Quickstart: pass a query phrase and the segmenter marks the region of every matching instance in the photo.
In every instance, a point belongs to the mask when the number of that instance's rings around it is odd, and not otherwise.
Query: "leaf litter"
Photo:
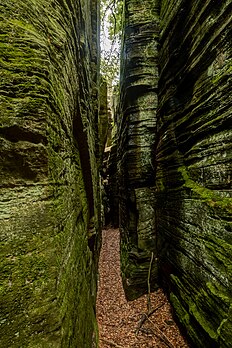
[[[125,298],[120,272],[120,262],[119,245],[120,239],[119,230],[110,228],[102,231],[102,246],[99,263],[99,274],[97,304],[97,317],[99,329],[99,348],[168,348],[188,348],[189,346],[180,331],[172,315],[172,310],[167,298],[162,289],[160,289],[150,294],[151,302],[151,308],[156,311],[147,317],[147,295],[144,295],[137,299],[129,302]]]

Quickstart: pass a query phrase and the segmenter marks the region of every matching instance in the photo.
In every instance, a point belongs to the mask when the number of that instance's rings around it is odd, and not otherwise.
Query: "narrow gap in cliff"
[[[120,58],[120,51],[122,31],[123,0],[114,1],[110,0],[101,0],[101,33],[100,37],[101,51],[101,74],[106,82],[109,89],[112,89],[119,84]]]
[[[102,245],[99,263],[99,276],[97,302],[97,318],[99,326],[99,348],[116,347],[120,348],[165,347],[188,347],[173,318],[170,304],[162,289],[150,293],[150,308],[148,304],[148,295],[146,294],[132,301],[128,301],[124,292],[120,268],[120,236],[118,219],[117,182],[117,147],[116,143],[117,137],[116,131],[117,127],[117,106],[119,90],[120,48],[120,42],[122,22],[122,0],[117,1],[103,0],[101,8],[102,23],[101,28],[101,77],[100,100],[100,147],[103,153],[101,173],[102,183],[102,221],[105,228],[102,232]],[[154,311],[148,318],[145,315],[150,311]]]
[[[115,170],[116,156],[112,163],[112,156],[115,154],[117,133],[117,114],[116,110],[118,101],[119,93],[120,61],[121,40],[122,34],[123,0],[101,0],[101,33],[100,37],[101,47],[101,57],[100,70],[101,74],[100,95],[100,146],[103,156],[102,160],[103,164],[101,168],[102,188],[102,209],[103,225],[107,225],[111,223],[117,227],[118,225],[118,213],[117,204],[114,204],[115,200],[109,191],[109,187],[113,186],[108,182],[114,178],[109,172]],[[111,208],[113,204],[115,207],[113,215]]]

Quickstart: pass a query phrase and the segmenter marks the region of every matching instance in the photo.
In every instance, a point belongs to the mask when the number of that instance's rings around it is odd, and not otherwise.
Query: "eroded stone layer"
[[[95,321],[95,236],[98,230],[98,215],[96,210],[98,202],[98,172],[95,158],[96,124],[97,117],[98,53],[98,10],[97,1],[89,0],[1,0],[0,43],[1,59],[0,100],[1,104],[0,115],[0,190],[1,198],[0,221],[1,250],[0,291],[0,347],[91,347]]]
[[[119,130],[118,153],[119,199],[119,215],[121,235],[121,255],[123,279],[127,297],[131,299],[147,290],[147,282],[151,253],[155,251],[156,242],[154,216],[154,196],[153,192],[154,178],[154,151],[156,119],[158,72],[157,62],[158,54],[157,46],[158,34],[158,13],[156,1],[148,0],[143,1],[127,0],[125,4],[125,21],[122,54],[121,85],[119,112]],[[156,261],[154,257],[151,277],[154,283],[157,275]]]
[[[119,212],[118,191],[118,183],[117,162],[117,140],[113,140],[113,144],[111,147],[110,154],[108,162],[108,177],[109,175],[108,184],[108,188],[109,208],[111,223],[114,228],[118,228],[119,226]]]
[[[231,130],[232,92],[231,88],[232,44],[231,19],[232,1],[180,1],[162,1],[161,12],[159,101],[156,159],[157,171],[156,175],[157,199],[156,209],[159,239],[160,265],[164,281],[170,292],[170,298],[179,319],[185,328],[195,347],[230,347],[232,340],[232,306],[231,302],[232,286],[232,250],[231,217],[232,213],[231,186],[232,134]]]

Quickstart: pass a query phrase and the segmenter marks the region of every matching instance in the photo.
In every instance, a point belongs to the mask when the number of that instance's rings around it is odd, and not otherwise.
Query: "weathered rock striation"
[[[98,67],[99,61],[98,4],[96,0],[10,0],[1,0],[0,9],[1,22],[0,51],[1,55],[0,64],[1,68],[0,95],[1,108],[0,113],[0,189],[1,197],[0,220],[1,251],[0,290],[0,347],[91,347],[96,332],[95,311],[97,243],[95,239],[99,229],[99,181],[97,160],[98,150]]]
[[[143,1],[127,0],[125,8],[125,29],[123,41],[122,58],[121,92],[119,110],[118,175],[120,228],[122,237],[121,250],[122,271],[125,289],[129,299],[146,289],[148,261],[151,250],[158,259],[159,273],[162,283],[168,291],[176,314],[188,334],[195,347],[230,347],[232,340],[231,334],[232,288],[232,248],[231,219],[232,211],[231,188],[231,112],[232,106],[231,91],[232,41],[231,22],[232,0],[215,3],[213,0],[203,2],[182,0],[157,1],[160,7],[159,15],[155,1]],[[157,274],[156,272],[152,284],[156,284]],[[159,40],[159,52],[156,51]]]
[[[125,17],[122,53],[121,85],[120,89],[119,122],[118,130],[119,134],[118,145],[118,173],[119,181],[118,185],[119,205],[119,223],[121,231],[121,256],[123,281],[127,296],[130,300],[147,290],[147,279],[152,252],[154,252],[152,266],[151,278],[155,284],[157,276],[155,219],[154,204],[154,151],[156,120],[158,73],[158,46],[159,23],[157,3],[153,0],[137,1],[126,0],[125,5]]]
[[[232,1],[217,2],[211,1],[171,1],[162,1],[161,12],[160,53],[159,102],[156,157],[156,182],[157,192],[156,209],[159,240],[160,265],[163,278],[169,290],[171,300],[177,315],[196,347],[230,347],[232,340],[232,325],[231,321],[232,307],[232,236],[231,223],[232,219],[231,176],[232,144],[231,119],[232,104],[231,91],[232,42],[231,21]]]
[[[100,101],[99,110],[99,130],[98,128],[99,138],[99,165],[102,164],[105,146],[107,139],[108,130],[109,126],[108,115],[108,108],[107,89],[107,85],[106,80],[105,82],[103,78],[101,78],[99,92],[100,90],[99,103]]]
[[[118,228],[119,226],[119,212],[118,185],[118,175],[117,168],[118,170],[117,161],[117,138],[113,139],[113,143],[111,147],[110,152],[108,163],[107,171],[108,177],[108,183],[107,187],[108,191],[107,193],[109,205],[109,208],[110,222],[114,228]]]

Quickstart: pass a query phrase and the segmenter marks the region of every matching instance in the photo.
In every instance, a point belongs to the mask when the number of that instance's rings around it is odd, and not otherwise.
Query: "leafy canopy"
[[[120,50],[121,38],[122,26],[123,0],[102,0],[101,3],[101,72],[104,77],[109,85],[114,85],[118,83],[119,76],[120,56]]]

